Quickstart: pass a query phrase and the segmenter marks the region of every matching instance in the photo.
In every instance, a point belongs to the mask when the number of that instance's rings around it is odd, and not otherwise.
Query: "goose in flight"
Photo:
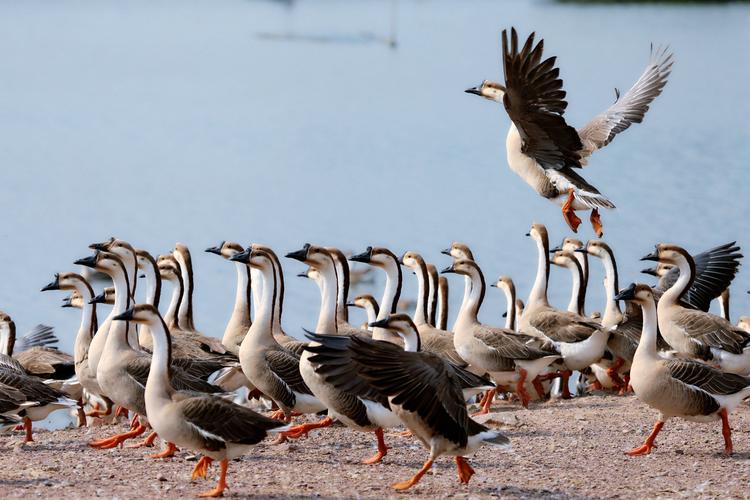
[[[506,140],[507,157],[510,169],[518,174],[541,196],[561,205],[563,217],[575,233],[581,221],[574,212],[584,210],[592,210],[590,219],[592,226],[599,237],[603,234],[599,213],[600,208],[615,208],[614,204],[575,171],[584,166],[592,153],[610,143],[616,135],[642,120],[652,101],[662,92],[671,71],[673,56],[669,49],[653,49],[646,69],[630,90],[623,95],[616,91],[617,99],[609,108],[578,130],[567,124],[564,115],[567,103],[555,57],[542,59],[544,40],[534,44],[535,33],[530,35],[520,48],[516,30],[512,27],[509,41],[506,29],[502,33],[503,66],[505,75],[505,85],[485,80],[480,85],[464,91],[503,104],[512,121]]]

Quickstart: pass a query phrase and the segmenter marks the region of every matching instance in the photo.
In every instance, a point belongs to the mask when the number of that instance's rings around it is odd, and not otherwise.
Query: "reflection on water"
[[[397,253],[416,249],[441,268],[447,260],[438,252],[453,240],[469,242],[489,279],[511,274],[522,297],[527,294],[534,276],[534,246],[523,236],[532,221],[547,223],[554,242],[567,233],[557,207],[538,197],[506,168],[504,139],[509,123],[502,109],[462,93],[485,78],[500,79],[499,29],[515,25],[524,34],[533,29],[545,38],[548,54],[557,54],[570,101],[568,120],[578,126],[611,104],[614,86],[625,89],[637,78],[648,58],[650,42],[671,44],[677,57],[671,81],[642,124],[635,126],[593,157],[585,175],[619,206],[603,216],[607,239],[617,252],[622,284],[641,278],[638,258],[660,240],[675,241],[697,251],[734,238],[745,246],[749,211],[744,187],[749,153],[745,83],[750,77],[746,51],[750,41],[748,6],[680,7],[661,5],[585,6],[534,1],[504,2],[402,1],[398,6],[398,50],[376,43],[309,43],[304,37],[390,36],[392,4],[375,1],[301,1],[288,3],[239,1],[85,2],[66,0],[57,2],[30,1],[0,4],[0,111],[1,202],[0,307],[13,316],[22,332],[39,322],[54,325],[69,351],[79,318],[71,309],[60,309],[60,294],[37,292],[56,272],[72,269],[71,261],[89,254],[86,244],[115,235],[158,255],[181,240],[191,246],[196,274],[195,322],[206,334],[221,335],[234,295],[234,267],[202,249],[227,239],[268,244],[282,254],[309,241],[359,252],[369,245],[385,245]],[[314,283],[293,277],[303,266],[284,261],[287,273],[286,330],[293,336],[314,325],[319,301]],[[491,289],[481,316],[489,323],[502,324],[503,297]],[[555,305],[567,304],[569,276],[554,269],[550,294]],[[736,315],[750,311],[747,273],[739,274],[733,310]],[[602,309],[601,268],[593,265],[589,311]],[[374,283],[356,289],[380,295],[384,276],[377,270]],[[258,38],[262,34],[296,34],[295,43]],[[458,305],[461,282],[451,278],[453,315]],[[415,279],[406,275],[404,297],[414,296]]]

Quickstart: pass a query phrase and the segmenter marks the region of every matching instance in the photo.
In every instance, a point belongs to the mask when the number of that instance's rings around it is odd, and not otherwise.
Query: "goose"
[[[447,278],[442,276],[438,278],[438,295],[436,327],[442,330],[447,330],[448,311],[448,304],[449,286]]]
[[[579,262],[575,257],[573,253],[561,250],[554,253],[550,260],[551,264],[569,270],[572,276],[571,297],[567,309],[569,312],[584,316],[585,292],[583,288],[583,272]]]
[[[104,349],[96,371],[97,380],[102,390],[114,403],[139,415],[137,424],[130,431],[107,438],[89,442],[90,447],[102,449],[113,448],[127,440],[145,433],[148,424],[144,399],[144,388],[151,360],[149,355],[143,351],[134,349],[128,340],[129,323],[118,321],[113,322],[108,332]],[[113,253],[98,251],[92,256],[78,260],[76,264],[90,267],[111,277],[115,286],[115,294],[114,317],[124,313],[131,305],[130,287],[125,268],[121,259]],[[198,378],[172,366],[172,380],[179,388],[204,392],[219,392],[218,388]],[[173,455],[175,448],[169,443],[163,453],[157,454],[153,458],[162,458]],[[156,438],[156,434],[152,432],[141,445],[150,446]]]
[[[101,417],[109,415],[112,409],[112,401],[107,397],[101,388],[96,377],[96,369],[91,365],[90,349],[98,329],[98,324],[93,289],[89,283],[82,275],[70,272],[55,274],[54,280],[44,287],[41,291],[60,290],[70,290],[81,298],[81,306],[82,312],[80,325],[74,341],[74,361],[76,378],[89,396],[103,403],[104,407],[100,412],[98,403],[94,403],[94,410],[88,413],[87,416],[96,417]]]
[[[237,283],[234,306],[222,338],[222,344],[233,354],[238,355],[241,342],[252,324],[251,315],[251,299],[254,281],[251,276],[252,272],[250,267],[240,262],[233,262],[236,269]],[[218,255],[229,261],[233,255],[240,253],[245,250],[238,242],[224,241],[219,246],[207,248],[206,252]]]
[[[439,295],[440,294],[439,287],[439,273],[436,266],[434,264],[426,263],[426,265],[428,276],[428,283],[427,320],[430,325],[437,328],[437,315]]]
[[[618,90],[616,102],[578,131],[566,123],[564,114],[567,104],[555,57],[542,60],[544,40],[534,44],[535,34],[531,33],[520,48],[517,31],[512,27],[509,45],[507,30],[502,31],[502,45],[505,85],[485,80],[481,84],[465,91],[489,100],[502,103],[512,122],[506,139],[507,159],[510,169],[517,174],[541,196],[561,205],[564,219],[574,233],[581,222],[574,212],[582,210],[592,210],[590,219],[593,229],[600,238],[603,233],[599,213],[600,208],[612,209],[616,206],[574,170],[587,164],[589,155],[610,143],[616,135],[642,120],[651,103],[662,91],[671,72],[673,57],[667,49],[652,49],[650,59],[643,73],[630,90],[621,96]]]
[[[475,261],[474,256],[467,244],[453,241],[450,247],[441,251],[441,253],[452,258],[454,262],[461,260],[468,260]],[[461,307],[462,309],[468,300],[471,290],[471,281],[468,276],[464,276],[464,292]]]
[[[491,327],[478,321],[478,313],[485,296],[485,281],[482,271],[474,261],[465,259],[456,261],[441,272],[460,274],[470,278],[470,295],[459,311],[454,327],[454,344],[458,354],[472,366],[490,374],[492,379],[500,386],[515,384],[515,389],[524,407],[528,407],[530,396],[525,388],[526,381],[533,382],[538,392],[540,388],[536,379],[541,371],[561,357],[558,353],[545,347],[535,347],[524,342],[524,338],[511,330]],[[493,389],[484,400],[479,414],[488,414],[495,392]]]
[[[583,278],[581,287],[583,292],[584,302],[588,286],[589,274],[589,270],[588,253],[577,251],[584,247],[584,246],[581,240],[571,237],[565,237],[557,247],[550,249],[550,253],[553,254],[556,252],[561,251],[571,252],[578,261],[581,267]],[[581,315],[586,315],[584,311]]]
[[[721,370],[733,373],[746,374],[750,373],[750,334],[739,328],[722,318],[701,310],[689,309],[681,304],[680,300],[695,281],[696,266],[694,260],[686,250],[676,245],[660,243],[651,254],[646,255],[642,260],[662,261],[675,265],[679,271],[679,275],[675,283],[663,293],[658,304],[658,314],[659,330],[671,347],[681,353],[716,364]],[[719,287],[714,289],[716,296],[728,287],[716,277],[710,278],[719,283]],[[711,293],[706,293],[709,301]]]
[[[255,319],[240,346],[239,359],[244,373],[250,382],[264,394],[275,402],[279,409],[274,416],[289,422],[293,413],[317,413],[326,409],[325,405],[313,395],[311,390],[305,383],[299,371],[299,357],[294,353],[282,347],[273,335],[274,301],[276,294],[275,265],[275,254],[270,248],[259,245],[250,245],[243,251],[232,256],[230,260],[244,263],[260,271],[263,286],[261,294],[262,300],[256,311]]]
[[[305,434],[312,429],[330,426],[335,418],[350,428],[362,432],[374,432],[377,440],[377,453],[362,463],[371,464],[380,462],[386,456],[388,448],[384,440],[383,429],[400,425],[400,421],[392,412],[386,398],[373,398],[359,393],[341,390],[326,382],[325,377],[317,372],[319,367],[311,358],[315,356],[317,344],[312,341],[300,357],[299,366],[301,376],[316,398],[328,408],[328,416],[319,422],[292,427],[290,431]],[[319,274],[319,283],[321,295],[321,306],[316,331],[323,334],[339,335],[336,317],[338,309],[336,297],[338,290],[336,263],[329,250],[307,243],[301,249],[287,254],[286,257],[294,259],[313,267]]]
[[[512,278],[505,276],[500,276],[494,284],[493,282],[490,286],[500,289],[504,293],[506,300],[506,312],[504,315],[506,319],[505,329],[515,331],[516,329],[516,290]]]
[[[617,300],[629,300],[642,307],[643,329],[631,370],[630,382],[639,400],[660,412],[660,417],[643,445],[625,453],[631,456],[649,454],[655,446],[655,439],[667,420],[673,417],[678,417],[691,421],[705,422],[721,420],[725,445],[724,455],[731,455],[733,448],[728,414],[744,399],[750,396],[750,379],[733,373],[725,372],[694,360],[675,358],[666,360],[658,354],[656,345],[657,329],[657,308],[651,288],[641,284],[632,284],[616,296]]]
[[[377,316],[379,312],[379,306],[376,299],[372,295],[366,294],[362,294],[355,297],[353,301],[349,302],[348,305],[352,307],[357,307],[365,310],[367,317],[367,328],[372,328],[368,326],[377,320]]]
[[[15,337],[15,325],[10,316],[0,311],[0,342],[2,346],[2,352],[0,352],[0,384],[11,387],[23,394],[24,400],[35,404],[22,406],[15,404],[21,402],[14,399],[12,409],[24,408],[17,414],[22,417],[25,434],[24,443],[33,441],[32,422],[45,419],[53,411],[60,409],[72,409],[79,405],[77,401],[68,398],[66,394],[45,383],[42,378],[28,374],[20,362],[11,356]],[[3,404],[0,408],[0,412],[5,413],[9,410]]]
[[[506,449],[510,447],[510,440],[498,431],[492,430],[473,420],[468,415],[454,366],[440,356],[420,350],[419,332],[407,314],[396,314],[375,322],[372,328],[393,330],[403,337],[405,350],[390,342],[355,336],[349,337],[308,334],[308,338],[322,346],[317,348],[325,353],[311,359],[321,358],[322,367],[318,369],[328,382],[339,388],[350,388],[353,384],[362,392],[374,392],[388,398],[390,405],[403,423],[429,452],[429,457],[422,467],[412,478],[392,485],[395,490],[405,490],[417,484],[440,455],[451,455],[455,457],[460,483],[468,483],[474,471],[464,457],[477,451],[482,445],[487,444]],[[324,370],[333,364],[336,370]]]
[[[147,327],[153,338],[154,353],[151,360],[144,396],[146,412],[151,426],[162,438],[182,447],[201,452],[203,456],[193,469],[192,478],[206,477],[209,465],[215,460],[220,461],[221,472],[216,488],[198,495],[202,497],[218,497],[227,488],[226,477],[229,461],[247,453],[251,447],[264,439],[268,434],[285,430],[286,426],[280,421],[263,416],[250,409],[233,403],[215,395],[177,390],[170,381],[171,353],[170,333],[154,305],[140,304],[114,317],[115,321],[131,321]]]
[[[83,299],[80,293],[76,290],[72,290],[68,295],[62,299],[61,308],[72,308],[83,309]]]
[[[582,370],[603,357],[609,336],[609,331],[593,320],[569,311],[560,311],[552,307],[548,302],[547,293],[550,266],[549,255],[549,242],[546,228],[541,224],[533,224],[528,234],[537,244],[538,257],[537,274],[523,314],[520,319],[519,330],[523,333],[551,342],[562,357],[565,367],[562,373],[562,396],[565,400],[570,397],[568,380],[573,370]]]

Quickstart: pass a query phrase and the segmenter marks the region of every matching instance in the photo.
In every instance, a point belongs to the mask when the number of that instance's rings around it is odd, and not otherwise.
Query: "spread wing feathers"
[[[280,349],[275,350],[270,350],[266,352],[265,357],[271,371],[275,374],[292,390],[302,394],[307,394],[312,395],[312,392],[303,380],[299,370],[299,358],[290,352]]]
[[[174,365],[170,366],[170,381],[175,390],[180,391],[193,391],[201,393],[217,393],[222,392],[222,389],[209,383],[202,379]],[[145,387],[150,370],[151,360],[150,356],[143,354],[128,361],[125,368],[127,373],[139,384]]]
[[[180,403],[180,408],[186,421],[196,427],[204,439],[209,450],[218,450],[226,447],[226,443],[234,443],[248,445],[256,444],[265,438],[269,430],[284,426],[284,422],[263,416],[250,409],[214,396],[191,397]]]
[[[50,326],[39,324],[30,331],[17,340],[14,347],[15,353],[21,353],[33,347],[51,347],[59,342],[59,340],[54,333],[54,328]]]
[[[687,336],[713,348],[721,349],[734,354],[742,354],[744,348],[750,346],[750,333],[746,332],[720,317],[701,311],[683,309],[673,316],[673,321]]]
[[[535,315],[530,321],[531,326],[542,332],[546,336],[555,342],[574,343],[583,341],[587,339],[596,331],[602,327],[594,321],[571,312],[561,311],[542,311]]]
[[[64,393],[51,387],[44,383],[42,379],[27,375],[25,373],[3,368],[0,371],[0,383],[10,386],[21,392],[26,398],[26,400],[39,403],[42,406],[66,397]]]
[[[73,357],[54,348],[44,347],[33,347],[22,352],[15,356],[18,361],[24,368],[27,373],[49,379],[62,380],[70,378],[75,375],[75,363]]]
[[[462,392],[454,371],[446,361],[434,354],[422,352],[408,352],[388,342],[362,339],[354,337],[351,342],[352,358],[361,365],[360,375],[374,388],[390,398],[391,404],[401,406],[401,409],[418,414],[430,429],[462,447],[467,445],[469,433],[474,434],[478,431],[474,427],[484,428],[478,424],[472,426],[463,398]]]
[[[697,361],[675,358],[676,359],[665,360],[664,364],[672,377],[686,384],[697,387],[706,392],[713,395],[730,395],[738,393],[750,385],[750,379],[741,375],[723,372],[717,369]]]
[[[5,370],[14,371],[22,374],[26,374],[24,367],[20,364],[18,360],[8,355],[0,354],[0,370]]]
[[[461,366],[453,364],[449,359],[448,362],[451,366],[458,381],[461,389],[468,389],[484,387],[494,387],[494,384],[488,379],[473,373]]]
[[[562,88],[563,83],[559,76],[559,69],[555,67],[555,56],[542,61],[543,39],[534,45],[534,32],[528,38],[519,52],[517,31],[512,27],[509,47],[507,32],[502,31],[502,49],[506,91],[503,99],[506,110],[518,130],[523,141],[522,152],[533,158],[545,169],[559,169],[567,167],[581,167],[579,152],[583,146],[576,130],[565,122],[563,115],[567,105],[565,99],[566,93]]]
[[[16,410],[18,410],[20,405],[26,401],[26,396],[19,390],[9,385],[0,382],[0,413],[4,413]]]
[[[351,341],[351,336],[313,334],[307,331],[306,336],[315,342],[307,345],[305,349],[314,355],[310,356],[310,362],[316,365],[315,371],[331,384],[341,391],[365,399],[377,402],[389,410],[390,406],[386,396],[375,390],[363,379],[359,376],[360,366],[352,357],[350,349]]]
[[[617,91],[617,100],[605,111],[598,115],[578,132],[583,144],[581,155],[584,159],[595,151],[604,147],[612,141],[616,135],[630,127],[634,123],[641,123],[652,101],[661,94],[671,72],[673,61],[673,55],[667,47],[654,49],[652,45],[650,60],[644,72],[633,86],[621,97]]]
[[[545,173],[557,190],[564,193],[573,188],[575,198],[591,209],[598,208],[615,208],[614,204],[600,193],[597,188],[590,184],[570,167],[564,167],[560,169],[546,169]]]
[[[451,332],[438,333],[440,332],[430,332],[423,335],[420,331],[421,345],[422,351],[434,353],[441,356],[448,360],[456,366],[465,367],[469,365],[458,353],[455,349]]]
[[[681,299],[690,306],[703,311],[708,311],[711,301],[729,287],[735,276],[740,265],[740,260],[743,256],[740,252],[740,247],[735,244],[737,242],[731,242],[711,249],[694,256],[695,268],[695,281]],[[659,288],[666,290],[676,282],[679,276],[679,269],[675,267],[659,280]]]
[[[290,340],[282,343],[282,347],[300,357],[306,347],[307,343],[305,342],[294,340]]]

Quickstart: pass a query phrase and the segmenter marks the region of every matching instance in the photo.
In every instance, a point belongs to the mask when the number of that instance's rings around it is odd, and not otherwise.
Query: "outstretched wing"
[[[542,61],[543,39],[534,45],[534,32],[528,37],[523,47],[519,50],[517,33],[512,27],[509,46],[506,30],[502,31],[502,45],[506,92],[503,99],[506,110],[518,130],[523,141],[522,152],[535,159],[539,165],[546,169],[561,169],[581,166],[579,152],[583,146],[576,130],[567,124],[563,116],[568,103],[564,100],[566,93],[562,88],[563,83],[559,76],[559,68],[555,67],[555,56]]]
[[[618,91],[618,98],[612,106],[602,113],[598,115],[579,131],[579,135],[584,147],[580,152],[582,158],[586,158],[595,151],[604,147],[612,141],[616,135],[630,127],[634,123],[641,123],[652,101],[661,94],[671,72],[673,61],[673,55],[667,47],[654,50],[652,46],[651,57],[645,71],[633,86],[621,98]]]

